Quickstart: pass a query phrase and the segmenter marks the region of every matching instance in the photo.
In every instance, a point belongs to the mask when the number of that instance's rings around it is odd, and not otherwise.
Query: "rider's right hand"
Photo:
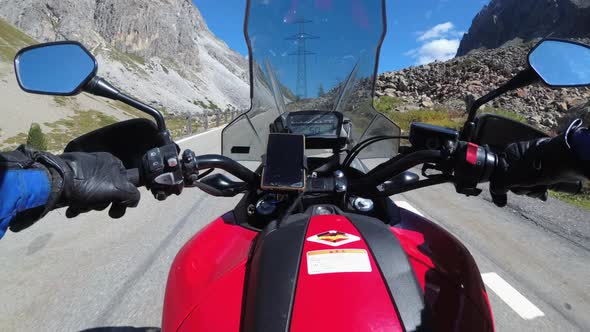
[[[590,171],[587,164],[572,148],[572,137],[581,130],[586,130],[581,127],[581,121],[575,121],[565,133],[553,138],[544,138],[510,144],[499,156],[499,166],[490,180],[490,193],[495,204],[503,208],[507,203],[507,192],[511,191],[519,195],[525,195],[535,198],[546,200],[548,195],[547,191],[550,186],[559,183],[580,181],[590,176]]]

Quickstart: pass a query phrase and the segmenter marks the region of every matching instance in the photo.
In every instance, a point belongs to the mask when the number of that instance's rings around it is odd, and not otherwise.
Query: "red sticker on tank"
[[[355,242],[360,240],[360,237],[350,234],[333,230],[320,233],[307,238],[307,241],[318,243],[334,247],[337,247],[346,244]]]

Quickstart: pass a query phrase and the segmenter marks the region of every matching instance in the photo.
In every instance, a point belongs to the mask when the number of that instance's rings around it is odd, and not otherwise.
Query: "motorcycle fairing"
[[[233,213],[230,212],[205,227],[186,243],[174,259],[168,278],[164,303],[164,309],[162,323],[162,331],[239,331],[242,302],[242,296],[245,280],[248,255],[252,242],[258,233],[233,224]]]
[[[363,235],[350,220],[343,216],[333,215],[313,216],[308,227],[307,238],[333,230],[340,232],[346,236],[358,237],[360,240],[332,247],[324,244],[306,241],[303,249],[292,320],[290,326],[290,332],[315,331],[357,331],[370,324],[375,330],[390,331],[403,331],[395,306],[389,294],[388,288],[382,277],[378,260],[372,253],[369,243],[363,239]],[[314,256],[343,255],[354,251],[358,253],[347,255],[354,255],[358,257],[368,256],[370,264],[370,272],[347,272],[316,274],[310,274],[311,264],[319,265],[309,260]],[[351,268],[343,263],[343,271]],[[416,294],[420,295],[420,291],[416,287]]]
[[[278,315],[276,321],[283,322],[286,331],[297,327],[299,310],[305,310],[305,315],[313,316],[306,304],[297,300],[297,292],[306,292],[300,278],[305,268],[301,258],[304,251],[304,241],[313,231],[308,225],[315,227],[317,220],[310,224],[311,214],[290,216],[279,229],[268,228],[261,232],[246,228],[229,212],[194,236],[181,250],[172,265],[166,291],[163,321],[163,331],[253,331],[246,328],[255,323],[264,328],[264,321],[257,319],[255,306],[260,305],[275,313],[282,312],[292,316]],[[384,233],[393,234],[408,258],[422,298],[430,315],[431,329],[439,331],[494,331],[493,319],[486,292],[473,257],[459,241],[439,226],[417,215],[392,204],[391,208],[396,210],[388,224],[366,217],[335,212],[340,215],[322,216],[322,224],[336,218],[346,218],[357,230],[347,228],[344,232],[360,237],[371,250],[372,260],[382,269],[389,264],[393,267],[400,266],[394,257],[389,255],[390,250],[383,250],[380,255],[374,248],[374,236],[366,234],[361,223],[378,224],[374,229]],[[382,312],[390,312],[383,300],[372,302],[363,301],[348,308],[364,312],[375,310]],[[381,281],[368,284],[344,284],[338,287],[350,293],[361,292],[364,287],[386,287],[388,278],[382,275]],[[400,304],[410,298],[396,295],[388,290],[386,294],[399,311]],[[327,317],[348,317],[349,311],[337,314],[326,305],[319,311]],[[278,275],[291,275],[292,279],[273,281],[272,277],[260,279],[260,272],[270,275],[274,272]],[[266,288],[268,302],[256,304],[256,294],[260,287]],[[279,262],[276,266],[262,265],[262,261],[255,262],[255,255],[271,257],[265,260]],[[371,321],[367,319],[362,326],[356,326],[355,331],[367,331],[372,329]],[[401,315],[397,313],[389,316],[390,324],[402,323]],[[295,250],[282,251],[281,247],[294,247]],[[359,244],[358,240],[347,245],[351,248]],[[295,236],[281,235],[280,232],[297,234]],[[272,307],[273,303],[284,308],[279,310]],[[280,240],[266,242],[264,238]],[[285,260],[285,264],[280,264],[281,258]]]
[[[369,325],[386,330],[401,330],[413,331],[423,327],[422,319],[427,317],[420,287],[408,259],[396,238],[381,221],[360,215],[345,215],[334,207],[330,207],[337,215],[314,215],[314,208],[310,208],[306,213],[291,216],[278,227],[272,224],[263,231],[257,240],[250,265],[243,320],[244,331],[324,331],[328,330],[349,331],[358,331],[360,327]],[[371,264],[371,272],[308,275],[307,254],[312,250],[331,249],[335,250],[354,249],[367,251]],[[359,241],[347,242],[337,248],[305,239],[333,230],[359,238]],[[338,322],[326,318],[339,316]]]
[[[410,262],[424,294],[424,298],[430,310],[433,329],[441,331],[495,331],[493,316],[486,291],[480,276],[480,272],[473,257],[461,242],[443,228],[425,218],[404,209],[400,209],[400,222],[390,228],[392,233],[398,238],[409,258]]]

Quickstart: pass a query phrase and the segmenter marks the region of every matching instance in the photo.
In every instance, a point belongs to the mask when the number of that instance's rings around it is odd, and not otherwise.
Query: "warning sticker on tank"
[[[308,274],[313,275],[335,273],[366,272],[371,272],[372,270],[371,265],[367,251],[362,249],[336,249],[332,250],[325,250],[311,251],[307,252],[307,260]]]
[[[318,243],[334,247],[340,246],[346,244],[355,242],[360,240],[360,237],[350,234],[334,230],[330,230],[307,238],[307,241]]]

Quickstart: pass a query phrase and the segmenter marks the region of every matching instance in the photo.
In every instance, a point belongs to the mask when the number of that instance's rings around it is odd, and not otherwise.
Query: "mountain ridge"
[[[586,0],[491,0],[475,17],[467,33],[462,37],[456,56],[462,56],[467,54],[472,50],[481,48],[490,49],[499,47],[515,39],[525,41],[546,37],[565,38],[585,38],[590,37],[590,1]]]
[[[21,30],[41,42],[67,39],[80,41],[95,54],[99,63],[99,73],[127,92],[160,108],[164,107],[169,113],[198,113],[209,110],[202,105],[213,105],[219,109],[233,108],[242,109],[249,105],[248,69],[247,60],[231,49],[211,32],[198,9],[188,0],[131,0],[127,1],[107,0],[23,0],[16,2],[12,0],[0,0],[0,16]]]

